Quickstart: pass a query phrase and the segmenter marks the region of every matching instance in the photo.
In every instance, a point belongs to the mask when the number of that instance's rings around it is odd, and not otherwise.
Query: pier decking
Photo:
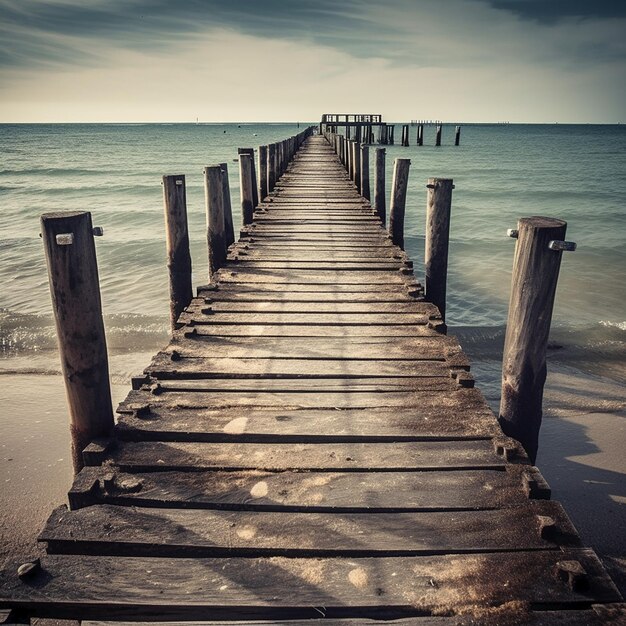
[[[0,576],[0,605],[26,615],[81,620],[243,622],[247,620],[293,623],[361,624],[393,619],[402,625],[503,624],[618,624],[624,615],[620,597],[593,551],[584,548],[560,504],[550,501],[550,489],[518,444],[504,436],[469,372],[469,362],[454,338],[447,336],[438,309],[425,301],[405,253],[391,242],[367,200],[360,196],[324,137],[309,137],[274,191],[259,208],[212,285],[204,286],[181,317],[171,343],[157,355],[121,405],[114,440],[91,443],[84,454],[86,464],[69,492],[69,504],[54,511],[41,535],[48,553],[29,575],[17,576],[18,563],[8,564]]]

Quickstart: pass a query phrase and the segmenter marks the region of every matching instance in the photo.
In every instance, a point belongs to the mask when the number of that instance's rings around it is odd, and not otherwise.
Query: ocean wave
[[[53,316],[40,314],[25,314],[5,309],[0,309],[0,358],[50,352],[57,353],[57,337]],[[131,352],[138,352],[146,350],[155,350],[157,346],[165,344],[169,335],[168,320],[162,316],[151,316],[136,314],[111,314],[104,317],[107,345],[110,351],[121,350]]]
[[[626,321],[619,322],[615,322],[606,320],[601,320],[600,325],[610,328],[616,328],[622,331],[626,331]]]

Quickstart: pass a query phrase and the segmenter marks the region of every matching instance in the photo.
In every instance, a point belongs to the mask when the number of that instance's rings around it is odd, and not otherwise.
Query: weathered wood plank
[[[378,337],[382,336],[397,337],[434,337],[441,334],[426,324],[402,325],[381,325],[369,324],[356,326],[340,325],[276,324],[267,323],[249,324],[244,323],[236,324],[219,324],[216,320],[209,323],[199,324],[190,329],[188,327],[187,332],[195,332],[199,336],[258,336],[327,337]]]
[[[343,259],[327,260],[322,261],[281,259],[272,261],[267,261],[258,259],[249,260],[244,256],[236,259],[238,271],[257,270],[268,270],[319,271],[340,271],[345,272],[349,271],[356,272],[398,272],[403,268],[408,267],[404,261],[394,260],[384,260],[380,262],[364,260],[355,262]]]
[[[463,389],[454,385],[422,384],[420,389],[402,386],[394,392],[378,390],[375,385],[370,384],[366,387],[350,385],[356,381],[346,381],[343,391],[316,391],[310,387],[320,387],[319,381],[307,381],[296,386],[288,383],[296,383],[300,381],[259,381],[258,390],[246,390],[256,381],[239,381],[241,389],[237,390],[228,389],[225,385],[218,385],[221,381],[216,381],[211,387],[214,391],[200,391],[210,387],[206,384],[185,385],[163,381],[154,393],[148,386],[143,390],[129,392],[128,401],[144,404],[171,398],[171,402],[177,402],[181,408],[197,408],[214,406],[218,408],[235,407],[274,407],[283,410],[304,408],[341,410],[348,409],[392,408],[401,407],[411,409],[417,408],[424,399],[424,391],[444,391],[452,392]],[[279,388],[272,383],[280,383]],[[188,394],[187,390],[196,390]],[[327,388],[326,381],[321,381]]]
[[[361,326],[403,326],[426,325],[431,317],[425,314],[403,313],[398,314],[390,313],[360,312],[356,313],[328,312],[295,312],[285,311],[251,312],[239,311],[233,312],[214,310],[209,306],[205,305],[201,310],[196,312],[193,307],[179,317],[179,323],[194,325],[205,324],[240,324],[249,325],[258,324],[279,326],[284,325],[333,326],[348,326],[352,327]]]
[[[357,401],[360,394],[378,396],[379,405],[384,406],[386,395],[395,395],[395,393],[409,393],[417,391],[453,391],[458,388],[457,381],[451,378],[442,377],[382,378],[367,379],[351,378],[312,379],[308,380],[294,379],[222,379],[205,380],[187,379],[157,381],[146,387],[154,395],[175,391],[199,393],[240,392],[243,400],[246,393],[269,394],[289,393],[295,394],[316,393],[319,401],[323,403],[325,394],[342,394],[346,396],[354,395],[353,402]]]
[[[265,441],[275,439],[299,441],[313,441],[412,440],[492,437],[500,434],[493,414],[480,394],[471,389],[452,393],[423,393],[421,402],[413,408],[393,408],[345,409],[291,408],[280,410],[273,407],[259,408],[221,407],[203,406],[199,403],[183,404],[181,394],[167,393],[155,397],[139,392],[145,402],[137,402],[137,392],[131,392],[129,399],[120,405],[117,429],[120,438],[133,440],[250,441]]]
[[[288,285],[299,283],[303,284],[328,283],[335,285],[347,284],[370,285],[388,285],[393,283],[400,285],[413,281],[412,277],[403,274],[399,272],[380,272],[340,270],[311,270],[249,269],[238,270],[236,267],[220,270],[218,278],[220,282],[233,283],[258,283],[273,282]]]
[[[104,505],[87,507],[71,512],[63,505],[52,513],[38,539],[47,543],[48,554],[97,554],[126,556],[223,557],[278,555],[298,557],[351,556],[408,556],[452,553],[456,554],[549,549],[564,545],[575,546],[580,543],[577,533],[559,504],[548,501],[535,501],[523,507],[481,511],[410,513],[338,513],[260,512],[158,509]],[[544,518],[551,519],[549,533]]]
[[[450,366],[441,360],[384,360],[353,359],[257,358],[203,357],[161,352],[156,355],[144,372],[152,377],[164,380],[175,379],[235,378],[259,378],[270,379],[293,378],[321,379],[340,378],[346,379],[391,377],[406,378],[430,378],[451,376]]]
[[[373,470],[396,471],[427,471],[435,469],[471,469],[502,468],[503,460],[496,452],[491,441],[456,440],[385,443],[283,443],[221,443],[217,444],[205,442],[119,442],[107,453],[88,445],[83,454],[86,465],[98,465],[106,460],[123,470],[144,471],[255,470],[270,471],[303,470],[324,471],[354,471]]]
[[[253,559],[183,559],[127,557],[50,556],[42,558],[41,571],[24,583],[15,574],[17,563],[11,563],[0,574],[0,603],[25,610],[30,614],[81,619],[142,618],[174,619],[241,618],[299,618],[320,617],[319,606],[327,617],[367,617],[420,615],[445,611],[471,613],[521,598],[535,608],[588,606],[592,602],[615,602],[621,599],[597,558],[590,550],[573,549],[564,551],[514,552],[504,558],[499,554],[366,558],[356,561],[349,559],[295,559],[280,557]],[[587,573],[585,588],[571,588],[555,576],[561,562],[577,560]]]
[[[347,337],[341,342],[323,337],[309,337],[305,338],[289,337],[219,337],[200,335],[190,335],[187,329],[175,331],[173,340],[164,351],[169,354],[176,353],[183,357],[211,355],[212,358],[228,357],[233,358],[294,358],[395,360],[400,359],[431,360],[436,359],[441,360],[448,359],[458,363],[462,354],[458,342],[450,336],[398,338],[381,336],[369,337]]]
[[[126,473],[107,466],[85,467],[76,478],[68,495],[71,509],[76,509],[94,504],[109,504],[146,507],[270,511],[400,512],[423,511],[448,511],[494,509],[519,506],[528,502],[529,498],[549,499],[549,489],[530,491],[526,489],[529,480],[537,485],[546,483],[537,468],[508,464],[501,468],[466,470],[419,472],[317,472],[209,471],[191,472],[175,471]]]
[[[285,314],[289,313],[306,314],[330,314],[387,315],[392,319],[417,316],[439,317],[439,310],[430,303],[411,300],[401,303],[328,303],[324,302],[305,303],[284,301],[279,303],[269,302],[252,302],[238,303],[209,298],[210,302],[205,299],[196,299],[187,307],[187,311],[193,313],[214,314],[220,317],[222,313],[240,313],[243,319],[254,313],[273,314]]]

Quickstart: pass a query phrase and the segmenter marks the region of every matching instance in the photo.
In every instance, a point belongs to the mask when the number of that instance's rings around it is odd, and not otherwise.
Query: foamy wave
[[[616,322],[601,320],[600,325],[610,328],[616,328],[623,331],[626,330],[626,321],[618,322]]]

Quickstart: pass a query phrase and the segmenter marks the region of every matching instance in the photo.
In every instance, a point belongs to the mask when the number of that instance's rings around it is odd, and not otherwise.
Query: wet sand
[[[626,596],[626,415],[623,383],[614,380],[602,378],[551,362],[545,397],[545,412],[537,464],[552,488],[553,498],[563,504],[587,546],[594,548],[622,591]],[[3,434],[0,453],[0,563],[7,557],[27,557],[39,552],[35,539],[53,508],[66,502],[66,493],[71,483],[71,472],[65,394],[61,377],[24,374],[0,375],[0,429]],[[493,408],[497,408],[499,364],[496,360],[473,360],[473,369],[479,384]],[[130,384],[114,384],[112,389],[114,406],[126,396]]]

